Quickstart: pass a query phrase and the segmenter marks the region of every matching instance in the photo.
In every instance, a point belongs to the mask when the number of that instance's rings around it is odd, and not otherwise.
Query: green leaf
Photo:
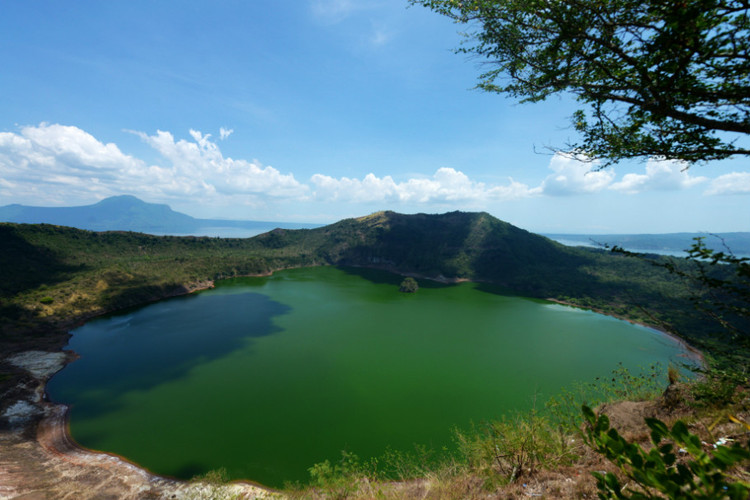
[[[651,430],[651,439],[654,444],[658,445],[661,440],[666,436],[669,435],[669,430],[665,424],[659,420],[654,418],[646,418],[645,421],[647,425]]]

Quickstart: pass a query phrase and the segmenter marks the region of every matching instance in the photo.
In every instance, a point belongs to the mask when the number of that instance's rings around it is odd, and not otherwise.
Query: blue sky
[[[385,209],[406,213],[481,210],[535,232],[637,233],[691,231],[750,231],[750,157],[690,167],[653,160],[623,164],[598,172],[547,150],[577,139],[567,120],[576,104],[566,96],[523,106],[503,96],[472,90],[484,63],[452,52],[461,43],[460,27],[422,7],[408,7],[406,0],[103,1],[4,1],[0,25],[0,204],[64,206],[90,204],[111,195],[130,194],[200,217],[328,223]]]

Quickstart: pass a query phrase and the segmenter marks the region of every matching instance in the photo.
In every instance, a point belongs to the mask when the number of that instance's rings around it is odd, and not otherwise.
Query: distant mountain
[[[97,231],[110,231],[115,230],[151,233],[180,233],[189,234],[208,227],[217,227],[251,229],[262,229],[276,227],[302,228],[316,226],[309,224],[276,223],[261,221],[246,221],[211,219],[198,219],[175,211],[165,204],[148,203],[129,195],[109,197],[92,205],[72,207],[35,207],[16,204],[0,207],[0,222],[29,223],[45,223]]]
[[[694,238],[703,237],[707,247],[718,251],[726,252],[729,248],[733,253],[740,255],[750,255],[750,232],[711,233],[679,233],[657,234],[618,234],[596,235],[574,234],[545,234],[545,236],[568,245],[599,246],[605,244],[611,246],[618,246],[633,251],[676,254],[683,252],[694,243]]]

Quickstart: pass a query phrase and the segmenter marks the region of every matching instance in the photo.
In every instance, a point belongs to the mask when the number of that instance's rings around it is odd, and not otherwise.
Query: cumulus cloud
[[[484,183],[473,181],[464,173],[451,168],[438,168],[433,177],[411,178],[403,182],[396,183],[391,176],[378,177],[371,173],[366,175],[362,180],[343,177],[338,179],[322,174],[312,175],[313,195],[316,199],[328,201],[338,201],[420,203],[436,203],[498,201],[520,198],[530,195],[530,189],[524,184],[516,182],[511,179],[508,185],[498,186],[489,186]]]
[[[335,178],[321,173],[313,175],[308,185],[298,182],[292,174],[284,174],[270,166],[263,166],[259,162],[225,157],[210,135],[191,128],[188,139],[178,139],[171,132],[158,130],[153,134],[129,130],[159,154],[162,159],[153,165],[122,152],[115,144],[102,142],[78,127],[42,124],[22,128],[19,133],[0,133],[0,194],[18,200],[43,201],[48,204],[68,204],[72,201],[88,202],[111,195],[127,193],[161,201],[193,199],[200,203],[226,205],[232,203],[256,205],[272,199],[314,200],[341,202],[380,202],[388,204],[479,204],[483,202],[511,200],[535,194],[527,185],[511,180],[502,185],[490,185],[470,179],[465,173],[451,168],[439,168],[432,176],[414,177],[398,183],[390,176],[378,177],[371,173],[362,178]],[[231,131],[220,129],[219,137],[227,137]]]
[[[731,172],[733,173],[726,174],[712,180],[708,188],[704,193],[707,195],[725,195],[750,194],[750,172]]]
[[[533,193],[555,196],[562,196],[596,192],[605,188],[614,180],[615,174],[614,169],[595,170],[598,164],[594,161],[585,161],[585,158],[578,158],[572,155],[557,153],[551,158],[549,168],[555,172],[547,176],[538,188],[534,188]]]
[[[707,177],[696,177],[690,175],[684,162],[669,160],[649,159],[646,165],[646,174],[629,173],[624,176],[621,181],[611,185],[610,189],[631,194],[649,190],[659,190],[664,191],[685,189],[706,181]]]
[[[298,182],[292,174],[283,174],[271,166],[263,166],[256,161],[238,160],[223,156],[217,144],[210,140],[210,135],[204,135],[199,131],[190,129],[189,133],[193,141],[182,139],[176,140],[170,132],[158,130],[155,135],[150,136],[142,132],[133,132],[157,151],[171,164],[167,170],[189,190],[188,194],[195,194],[203,192],[229,195],[250,194],[278,197],[295,197],[304,194],[306,187]]]
[[[208,134],[191,129],[185,138],[176,138],[171,132],[158,130],[152,134],[130,131],[160,155],[152,164],[125,153],[116,144],[103,142],[77,127],[43,123],[37,126],[22,127],[16,132],[0,132],[0,199],[29,204],[83,204],[116,194],[133,194],[149,200],[169,203],[186,201],[218,207],[234,207],[239,205],[273,207],[274,201],[354,203],[376,203],[381,207],[424,206],[427,211],[461,208],[485,210],[494,203],[536,196],[576,195],[612,190],[624,193],[636,193],[648,190],[674,190],[687,188],[709,180],[704,177],[690,176],[681,163],[652,160],[647,163],[644,174],[627,174],[617,183],[613,169],[592,171],[596,164],[561,155],[553,156],[548,167],[552,170],[536,188],[510,179],[500,184],[479,182],[460,170],[447,167],[439,168],[431,175],[417,175],[396,181],[391,175],[377,176],[372,172],[361,178],[334,177],[318,172],[305,183],[299,182],[294,176],[258,162],[224,156],[217,142],[231,134],[231,130],[220,128],[217,141]],[[705,195],[750,194],[750,172],[732,172],[711,180]]]
[[[111,185],[120,184],[126,190],[147,168],[144,162],[120,151],[115,144],[101,142],[86,132],[76,127],[42,123],[38,127],[29,126],[21,128],[19,133],[6,132],[0,134],[0,194],[17,198],[39,198],[53,202],[79,198],[89,198],[93,195],[105,196],[113,193]]]
[[[309,181],[315,186],[313,195],[316,199],[328,201],[356,201],[363,202],[386,201],[398,201],[398,196],[397,192],[398,188],[391,176],[380,178],[369,172],[362,180],[345,177],[338,179],[322,174],[314,174]]]
[[[65,202],[72,200],[90,201],[115,194],[129,193],[160,200],[190,196],[200,201],[215,201],[221,197],[223,203],[257,204],[268,198],[298,198],[306,194],[308,187],[296,181],[292,174],[283,174],[271,166],[263,166],[255,161],[237,160],[224,156],[210,135],[194,130],[188,131],[193,141],[182,139],[176,140],[170,132],[158,131],[153,135],[132,131],[160,154],[164,161],[156,165],[149,165],[137,158],[123,153],[114,143],[104,144],[87,132],[72,126],[44,124],[24,127],[17,133],[0,133],[0,194],[18,199],[44,200],[48,203]],[[227,136],[226,129],[220,134]]]
[[[3,156],[4,172],[26,173],[30,169],[39,171],[41,166],[49,172],[74,176],[91,176],[93,172],[109,177],[122,168],[130,170],[139,168],[143,165],[139,159],[123,154],[114,143],[104,144],[91,135],[76,127],[42,123],[37,127],[23,127],[20,134],[10,133],[0,133],[0,152]]]

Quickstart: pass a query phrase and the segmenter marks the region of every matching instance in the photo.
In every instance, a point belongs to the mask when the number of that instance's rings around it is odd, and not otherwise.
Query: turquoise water
[[[69,347],[82,356],[49,381],[51,399],[71,405],[71,435],[85,447],[119,454],[157,473],[185,479],[223,466],[233,478],[244,478],[272,486],[308,478],[307,467],[326,459],[337,460],[342,449],[363,457],[380,456],[388,448],[410,451],[415,443],[439,449],[451,445],[452,429],[499,416],[510,410],[529,408],[535,399],[543,401],[576,381],[588,382],[610,373],[620,363],[631,369],[680,359],[681,349],[674,341],[645,328],[609,317],[545,302],[506,295],[477,284],[437,285],[421,280],[417,294],[398,293],[400,277],[381,272],[322,267],[281,271],[270,277],[233,279],[218,283],[215,289],[150,305],[127,313],[94,320],[74,331]]]

